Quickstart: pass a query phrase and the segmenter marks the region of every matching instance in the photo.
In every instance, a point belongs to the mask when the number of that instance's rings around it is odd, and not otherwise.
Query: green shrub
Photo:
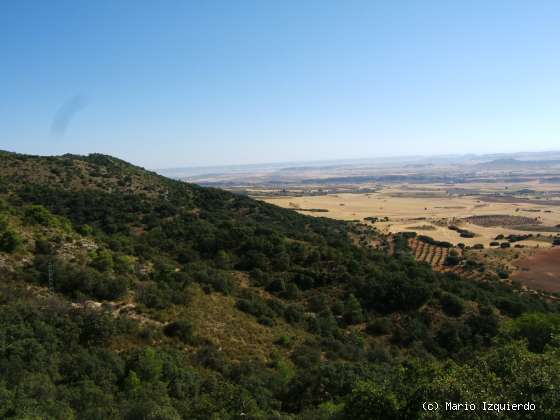
[[[31,205],[24,209],[24,218],[27,223],[32,224],[38,224],[44,226],[51,226],[55,220],[53,216],[49,211],[49,210],[41,205]]]
[[[101,249],[96,251],[91,262],[91,266],[102,272],[108,272],[113,270],[114,264],[112,253],[108,250],[104,249]]]
[[[45,239],[39,239],[35,241],[35,251],[34,249],[35,254],[44,255],[49,255],[53,254],[54,251],[51,242]]]
[[[291,345],[292,341],[290,337],[285,335],[283,335],[276,339],[274,343],[280,346],[284,347],[288,347]]]
[[[274,326],[275,324],[274,320],[270,318],[265,316],[262,316],[257,319],[258,323],[265,326],[270,327]]]
[[[11,230],[7,230],[0,234],[0,251],[8,253],[11,253],[17,250],[17,248],[22,244],[22,239],[19,234]]]
[[[560,315],[556,314],[544,314],[533,313],[529,314],[524,314],[511,322],[507,329],[508,333],[514,338],[522,338],[527,339],[529,351],[540,353],[544,351],[546,345],[552,341],[555,335],[560,334]]]
[[[366,328],[366,332],[371,335],[376,336],[385,335],[391,332],[392,323],[390,319],[386,318],[376,318],[368,323]]]
[[[444,262],[445,265],[448,266],[455,266],[459,264],[462,258],[457,255],[453,255],[449,254],[446,258]]]
[[[303,311],[301,307],[297,305],[289,305],[286,309],[284,313],[284,317],[288,323],[292,324],[296,324],[304,320],[304,315]]]
[[[169,337],[173,337],[177,338],[186,344],[192,344],[194,341],[193,329],[192,325],[189,321],[185,320],[177,320],[166,325],[163,330],[164,334]]]
[[[364,316],[360,302],[356,298],[353,294],[350,294],[346,300],[344,304],[344,320],[349,324],[355,324],[360,323],[364,321]]]
[[[372,381],[370,382],[360,381],[352,391],[347,402],[344,407],[342,418],[359,420],[382,419],[397,419],[406,418],[403,413],[404,409],[402,399],[389,390],[383,388],[379,385]]]
[[[299,346],[295,348],[291,355],[291,358],[294,363],[301,368],[310,368],[319,364],[321,360],[321,352],[319,348],[312,344],[308,343]]]
[[[457,295],[447,293],[443,293],[439,300],[441,304],[443,310],[448,316],[458,317],[462,315],[464,311],[464,304],[463,300],[456,296]]]

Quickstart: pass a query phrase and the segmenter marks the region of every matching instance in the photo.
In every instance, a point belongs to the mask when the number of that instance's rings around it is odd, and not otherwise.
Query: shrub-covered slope
[[[460,401],[474,394],[481,399],[533,399],[539,406],[534,418],[560,413],[556,394],[558,358],[556,333],[560,330],[556,306],[499,284],[467,282],[453,275],[436,273],[411,258],[404,241],[396,241],[395,257],[353,243],[354,225],[323,218],[313,218],[227,192],[174,181],[105,155],[40,157],[0,152],[0,361],[0,416],[11,418],[123,418],[138,419],[213,418],[422,418],[422,401],[428,397]],[[504,368],[514,362],[518,370]]]

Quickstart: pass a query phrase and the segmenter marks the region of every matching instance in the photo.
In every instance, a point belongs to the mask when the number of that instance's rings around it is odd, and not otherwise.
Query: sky
[[[149,168],[381,157],[386,156],[560,150],[560,1],[473,0],[465,1],[246,0],[156,1],[95,0],[50,1],[2,0],[0,4],[0,149],[32,154],[107,153]]]

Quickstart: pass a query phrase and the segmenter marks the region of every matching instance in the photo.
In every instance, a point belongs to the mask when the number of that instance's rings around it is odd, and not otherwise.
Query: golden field
[[[509,202],[497,202],[487,201],[484,195],[462,195],[449,193],[450,185],[407,185],[385,186],[375,193],[343,193],[323,195],[317,195],[266,197],[264,201],[283,207],[293,209],[309,215],[346,220],[360,220],[369,217],[388,218],[388,221],[379,221],[374,224],[378,229],[386,233],[412,231],[432,237],[437,240],[468,245],[481,244],[488,246],[498,234],[508,235],[533,234],[535,238],[517,242],[529,247],[551,247],[551,238],[559,233],[554,231],[547,232],[542,230],[544,226],[553,227],[560,225],[560,207],[552,200],[549,205],[542,194],[557,189],[558,185],[529,183],[525,185],[516,185],[515,189],[523,189],[538,190],[540,197],[537,204],[536,197],[526,196],[522,198],[511,197]],[[474,216],[487,216],[490,215],[505,215],[536,219],[535,226],[526,226],[521,230],[513,226],[481,226],[462,219]],[[495,194],[513,189],[510,185],[502,184],[488,186],[487,184],[465,184],[459,187],[486,194]],[[475,233],[475,238],[461,238],[458,232],[448,229],[448,225],[455,225]],[[324,211],[307,211],[310,209],[320,209]],[[460,186],[454,184],[453,189]]]

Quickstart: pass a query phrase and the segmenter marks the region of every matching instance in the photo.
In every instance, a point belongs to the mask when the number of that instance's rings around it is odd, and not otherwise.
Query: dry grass
[[[560,209],[556,206],[548,206],[544,200],[541,205],[497,202],[484,202],[474,195],[466,195],[444,194],[452,187],[443,185],[428,185],[416,186],[431,194],[423,196],[415,192],[411,194],[409,186],[387,186],[379,193],[355,194],[346,194],[294,197],[269,197],[264,201],[284,207],[293,209],[304,208],[321,208],[329,211],[316,214],[311,213],[307,214],[344,220],[362,220],[367,217],[388,217],[389,221],[375,223],[376,227],[384,233],[392,233],[410,231],[416,229],[420,230],[418,220],[423,220],[422,225],[433,224],[435,229],[430,231],[430,236],[437,240],[458,243],[462,242],[470,246],[481,243],[486,246],[499,234],[507,235],[526,234],[530,233],[547,235],[540,230],[539,226],[555,226],[560,224]],[[505,216],[517,220],[521,211],[542,210],[538,212],[532,211],[539,223],[532,231],[530,226],[523,226],[523,231],[513,226],[479,226],[462,219],[474,216]],[[462,188],[484,193],[504,191],[507,186],[499,184],[493,186],[472,184],[463,184]],[[447,228],[447,224],[458,224],[464,229],[474,232],[476,236],[472,238],[461,238],[458,233]],[[550,241],[540,240],[520,242],[527,246],[550,247]],[[535,190],[550,191],[547,186],[528,184],[515,188],[531,188]]]
[[[184,306],[174,308],[166,314],[166,318],[175,319],[183,317],[192,322],[195,335],[209,340],[234,360],[255,358],[265,361],[270,361],[271,356],[270,349],[276,347],[279,352],[287,352],[287,350],[273,344],[282,335],[290,337],[295,345],[310,337],[308,333],[281,320],[276,318],[276,325],[272,327],[267,327],[258,323],[254,317],[235,308],[236,298],[218,293],[205,294],[198,286],[192,286],[193,297],[190,303]]]

